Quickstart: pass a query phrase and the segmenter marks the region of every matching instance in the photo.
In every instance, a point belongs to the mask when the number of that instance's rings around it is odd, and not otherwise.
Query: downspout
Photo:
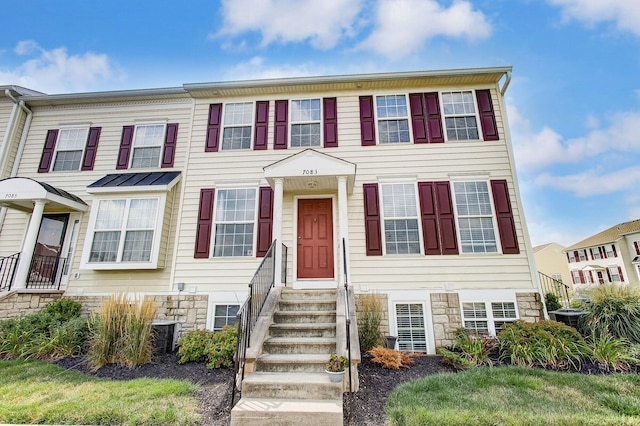
[[[0,153],[0,164],[3,164],[8,151],[8,144],[11,139],[9,137],[9,133],[12,132],[15,125],[15,118],[13,115],[20,107],[27,115],[19,143],[19,144],[9,177],[15,177],[17,174],[19,166],[26,142],[27,135],[32,119],[32,112],[26,105],[24,101],[19,101],[11,95],[10,90],[6,89],[4,94],[14,102],[14,108],[9,126],[12,127],[10,131],[8,130],[3,141],[2,150]],[[0,232],[1,232],[8,208],[0,208]]]
[[[506,78],[505,82],[500,90],[502,96],[504,97],[504,96],[509,85],[511,81],[511,73],[509,70],[506,74]]]
[[[11,95],[11,89],[5,89],[4,95],[12,100],[14,104],[4,137],[3,138],[2,144],[0,147],[0,166],[3,166],[7,155],[9,142],[11,141],[15,126],[17,114],[18,114],[19,104],[18,100]],[[4,169],[4,166],[0,171],[0,177]]]

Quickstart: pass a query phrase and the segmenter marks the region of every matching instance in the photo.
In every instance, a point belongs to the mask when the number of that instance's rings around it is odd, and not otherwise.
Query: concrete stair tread
[[[336,343],[337,338],[333,337],[268,337],[265,342],[276,344],[325,344]]]
[[[342,416],[343,410],[342,397],[338,400],[313,400],[307,399],[303,400],[287,399],[265,398],[241,398],[232,411],[254,411],[259,413],[272,412],[293,412],[315,414],[320,412],[327,413],[337,413]]]
[[[258,362],[281,363],[289,364],[294,363],[303,364],[307,363],[314,364],[320,363],[324,363],[328,362],[329,358],[327,354],[264,354],[258,357]]]
[[[268,372],[254,372],[245,377],[243,384],[248,382],[255,383],[296,383],[313,385],[324,384],[331,384],[328,375],[325,373],[285,373],[287,374]],[[334,383],[338,387],[342,387],[342,383]]]
[[[275,323],[270,325],[271,328],[291,328],[295,329],[320,328],[336,328],[336,323],[327,322],[329,323]]]
[[[335,309],[331,310],[276,310],[275,314],[297,315],[301,316],[308,315],[327,315],[336,314],[336,310]]]

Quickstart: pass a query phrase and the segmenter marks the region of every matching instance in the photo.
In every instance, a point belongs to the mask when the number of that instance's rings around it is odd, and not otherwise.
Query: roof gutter
[[[506,75],[506,79],[505,82],[500,90],[501,92],[501,96],[502,94],[503,98],[509,85],[511,81],[511,71],[507,71],[505,75]]]

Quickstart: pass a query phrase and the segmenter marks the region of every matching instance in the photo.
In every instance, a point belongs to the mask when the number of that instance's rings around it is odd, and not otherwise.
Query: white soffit
[[[86,203],[78,197],[65,191],[45,183],[28,178],[15,177],[5,179],[0,181],[0,207],[5,207],[31,213],[35,201],[46,201],[45,211],[87,211],[88,207]]]

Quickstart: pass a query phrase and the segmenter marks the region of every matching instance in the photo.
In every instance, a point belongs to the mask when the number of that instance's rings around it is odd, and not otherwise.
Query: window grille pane
[[[118,229],[122,227],[125,206],[126,204],[126,200],[101,200],[99,203],[95,226],[95,230]]]
[[[75,171],[79,170],[83,151],[79,150],[80,151],[58,151],[56,154],[55,163],[54,161],[53,171]]]
[[[376,99],[377,114],[379,119],[408,117],[408,112],[406,98],[404,95],[387,95],[385,96],[377,96]]]
[[[485,303],[481,302],[472,302],[470,303],[463,303],[463,317],[466,319],[474,319],[478,318],[485,319],[487,318],[487,313]]]
[[[442,94],[443,104],[443,110],[445,117],[445,123],[448,139],[453,141],[460,140],[475,140],[480,139],[475,112],[475,105],[473,96],[471,92],[446,92]]]
[[[491,307],[492,305],[492,312],[494,318],[511,318],[516,319],[516,313],[515,304],[512,302],[492,302]]]
[[[224,325],[235,325],[238,321],[236,315],[239,309],[240,305],[215,305],[214,324],[214,330],[217,331],[222,330]]]
[[[425,329],[423,308],[422,304],[396,304],[396,317],[398,333],[398,341],[399,349],[416,352],[426,352],[426,333]]]
[[[227,126],[244,126],[248,125],[251,126],[253,121],[253,102],[247,102],[245,103],[233,103],[225,104],[224,125]]]
[[[487,182],[481,181],[479,182],[455,182],[454,187],[459,230],[462,252],[465,253],[488,253],[497,252],[497,242],[493,222],[493,216],[489,191]]]
[[[386,250],[387,254],[420,254],[420,238],[417,219],[412,219],[410,220],[385,220],[385,234]]]
[[[496,334],[499,334],[503,329],[505,325],[514,322],[512,321],[495,321],[495,324]]]
[[[309,99],[307,100],[295,100],[291,102],[291,119],[292,123],[306,122],[315,121],[321,121],[320,99]]]
[[[164,137],[164,125],[144,125],[140,126],[136,126],[135,134],[134,147],[147,147],[162,146]]]
[[[232,149],[251,149],[251,126],[247,126],[245,127],[233,127],[225,128],[223,132],[223,136],[222,147],[223,150]]]
[[[408,142],[410,141],[409,132],[408,120],[379,120],[379,143],[383,144],[388,143],[395,143]]]
[[[254,226],[252,222],[251,224],[216,224],[214,255],[216,257],[243,256],[253,256],[253,230]]]
[[[226,190],[222,189],[218,191],[216,205],[216,222],[227,222],[254,221],[255,217],[255,211],[256,189],[232,189]]]
[[[90,254],[89,262],[115,262],[117,258],[118,247],[120,239],[120,231],[110,231],[108,232],[95,232]]]
[[[382,186],[384,214],[385,218],[400,218],[413,217],[417,216],[417,209],[415,191],[415,184],[386,184]]]
[[[292,124],[291,129],[291,147],[301,147],[320,146],[320,142],[321,138],[320,133],[320,124]]]
[[[465,326],[465,329],[473,331],[477,333],[478,334],[489,334],[488,323],[487,321],[466,321],[464,322]]]
[[[155,199],[135,199],[131,200],[127,225],[127,229],[134,229],[155,228],[155,220],[157,213],[158,200],[154,198]]]
[[[149,261],[151,256],[151,251],[153,239],[153,231],[126,231],[122,260],[124,262]]]
[[[161,148],[159,147],[150,147],[148,148],[134,148],[132,161],[131,168],[143,168],[158,167],[159,163]]]

